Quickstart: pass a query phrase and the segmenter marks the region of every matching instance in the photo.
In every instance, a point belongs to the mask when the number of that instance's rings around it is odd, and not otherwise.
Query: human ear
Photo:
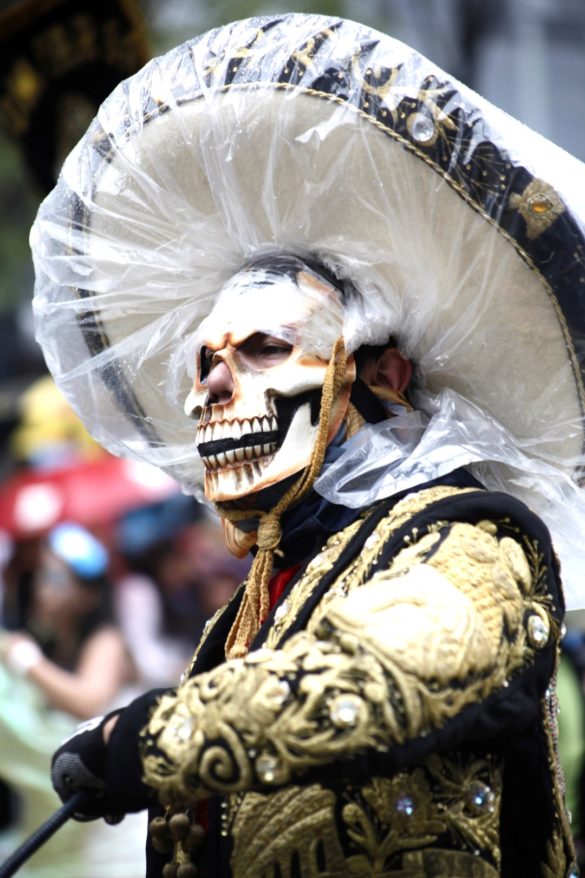
[[[412,377],[413,369],[411,361],[404,357],[397,348],[392,347],[386,349],[380,356],[375,364],[373,385],[383,387],[402,393],[407,389]]]

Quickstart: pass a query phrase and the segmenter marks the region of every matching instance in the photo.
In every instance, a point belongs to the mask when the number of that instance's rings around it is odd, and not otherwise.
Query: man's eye
[[[291,347],[285,344],[267,343],[260,348],[260,353],[266,356],[274,355],[278,355],[287,352]]]

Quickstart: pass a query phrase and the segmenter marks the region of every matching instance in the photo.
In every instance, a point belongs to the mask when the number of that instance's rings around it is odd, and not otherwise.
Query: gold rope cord
[[[309,491],[322,466],[327,446],[327,442],[334,404],[345,378],[347,359],[343,338],[340,337],[335,343],[325,376],[321,400],[318,431],[310,462],[300,476],[270,511],[254,510],[234,510],[218,505],[220,514],[232,522],[252,518],[259,518],[257,542],[258,550],[248,576],[247,586],[236,618],[226,641],[225,654],[227,659],[242,657],[247,653],[249,646],[269,612],[269,581],[272,573],[274,557],[282,536],[280,517],[289,506],[301,500]]]

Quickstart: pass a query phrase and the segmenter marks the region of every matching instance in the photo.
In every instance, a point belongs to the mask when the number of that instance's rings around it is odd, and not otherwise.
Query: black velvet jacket
[[[223,648],[242,595],[241,590],[207,630],[186,680],[175,692],[148,694],[126,709],[111,739],[109,769],[109,793],[136,808],[158,799],[167,806],[167,817],[178,811],[206,825],[205,842],[197,846],[199,829],[180,837],[166,854],[149,847],[148,876],[161,876],[165,862],[194,863],[207,876],[298,878],[309,876],[471,875],[480,878],[550,878],[571,875],[573,855],[555,746],[556,708],[553,681],[563,609],[557,565],[546,528],[524,505],[503,494],[486,492],[463,471],[356,513],[315,498],[284,521],[286,564],[301,562],[301,568],[273,609],[246,659],[225,663]],[[168,830],[161,823],[155,845],[170,848]]]

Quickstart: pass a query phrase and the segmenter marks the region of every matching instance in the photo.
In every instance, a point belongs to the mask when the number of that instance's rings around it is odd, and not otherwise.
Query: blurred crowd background
[[[220,525],[208,508],[181,494],[171,480],[150,467],[112,458],[91,439],[47,374],[34,334],[30,305],[34,281],[27,234],[41,199],[52,188],[63,160],[112,88],[154,56],[191,36],[232,20],[258,14],[297,11],[337,14],[369,24],[408,43],[475,90],[585,161],[585,3],[581,0],[326,0],[319,2],[257,2],[245,0],[0,0],[0,859],[59,805],[47,779],[51,753],[80,720],[103,712],[152,686],[173,685],[190,661],[206,620],[227,601],[247,572],[247,563],[233,559],[224,549]],[[142,876],[143,816],[113,827],[69,823],[30,862],[20,874],[42,878]],[[579,613],[570,615],[559,677],[560,745],[577,843],[581,846],[581,802],[583,797],[585,625]],[[37,650],[44,656],[43,674],[27,674]]]

